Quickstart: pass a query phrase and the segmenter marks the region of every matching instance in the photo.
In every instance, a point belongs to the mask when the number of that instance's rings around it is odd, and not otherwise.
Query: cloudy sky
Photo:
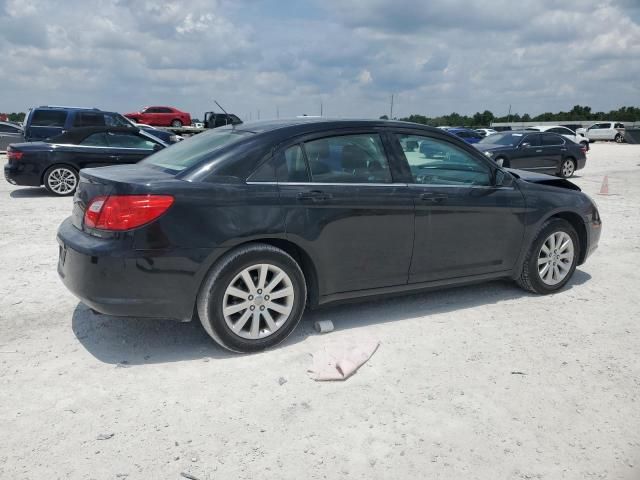
[[[569,109],[576,104],[590,105],[596,110],[609,110],[624,105],[640,105],[640,0],[296,0],[170,0],[0,0],[0,111],[23,111],[33,105],[52,104],[91,106],[123,112],[134,111],[145,105],[170,105],[190,111],[196,118],[213,107],[213,99],[244,118],[267,118],[319,113],[321,102],[328,116],[377,117],[388,112],[391,93],[396,97],[395,116],[417,113],[433,116],[453,112],[467,114],[488,109],[503,116],[511,103],[513,112],[534,114]]]

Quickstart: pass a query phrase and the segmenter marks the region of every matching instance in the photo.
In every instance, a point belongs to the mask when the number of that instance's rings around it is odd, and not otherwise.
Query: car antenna
[[[225,124],[226,126],[229,118],[230,118],[228,112],[215,100],[214,99],[214,103],[224,112],[226,116],[225,120]]]

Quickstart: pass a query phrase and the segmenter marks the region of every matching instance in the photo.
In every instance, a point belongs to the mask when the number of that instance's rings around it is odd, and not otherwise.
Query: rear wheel
[[[54,165],[45,172],[43,179],[44,186],[49,192],[59,196],[68,196],[74,194],[78,183],[78,172],[72,167],[64,165]]]
[[[197,308],[202,325],[210,336],[223,347],[234,352],[257,352],[273,346],[283,341],[293,330],[300,321],[306,302],[306,286],[304,276],[297,262],[284,251],[270,245],[256,243],[250,244],[233,251],[221,260],[210,272],[204,282],[197,299]]]
[[[171,126],[174,127],[178,128],[183,126],[182,120],[176,119],[171,122]]]
[[[621,133],[616,134],[616,135],[614,139],[616,143],[622,143],[624,142],[624,138]]]
[[[573,176],[575,172],[576,168],[576,164],[574,158],[568,158],[562,161],[560,172],[560,176],[564,178],[569,178]]]
[[[546,294],[559,290],[569,281],[575,270],[579,256],[579,243],[576,231],[566,220],[555,218],[545,222],[532,244],[523,263],[522,271],[517,283],[524,289],[535,293]]]

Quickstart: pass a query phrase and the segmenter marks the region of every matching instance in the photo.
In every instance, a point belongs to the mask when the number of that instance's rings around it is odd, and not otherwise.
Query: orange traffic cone
[[[609,195],[609,188],[608,181],[608,177],[606,174],[603,180],[599,194],[600,195]]]

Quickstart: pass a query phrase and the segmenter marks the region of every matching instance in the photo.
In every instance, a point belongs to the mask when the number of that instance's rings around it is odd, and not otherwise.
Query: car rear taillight
[[[154,221],[167,211],[174,202],[174,197],[169,195],[149,195],[125,195],[99,196],[92,199],[89,203],[84,216],[84,223],[87,227],[111,231],[124,231],[139,227]]]
[[[7,149],[7,156],[8,160],[20,160],[24,157],[24,152],[13,149],[10,145]]]
[[[586,155],[587,151],[587,148],[585,146],[581,146],[580,148],[582,152]]]

